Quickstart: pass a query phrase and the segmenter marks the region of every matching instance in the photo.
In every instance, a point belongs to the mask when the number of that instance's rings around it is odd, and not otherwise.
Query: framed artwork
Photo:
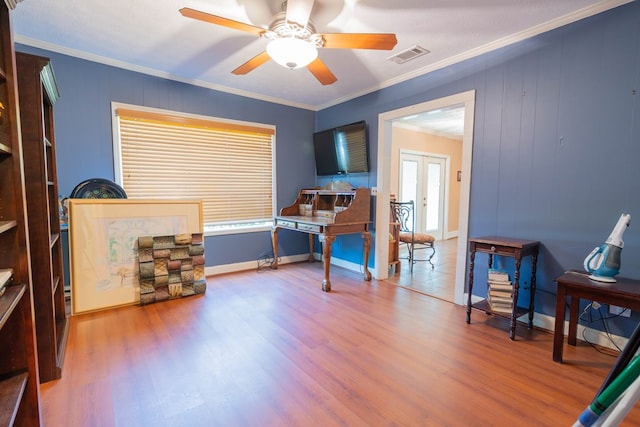
[[[188,233],[202,233],[203,228],[202,209],[202,202],[198,200],[143,200],[121,199],[69,199],[69,235],[71,298],[71,311],[72,315],[114,307],[134,304],[139,301],[140,292],[137,274],[137,238],[143,236],[174,235]]]

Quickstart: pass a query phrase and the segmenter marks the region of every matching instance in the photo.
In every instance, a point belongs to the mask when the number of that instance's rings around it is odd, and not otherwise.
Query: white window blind
[[[228,122],[121,108],[116,108],[120,145],[120,155],[123,186],[129,198],[146,199],[198,199],[203,201],[203,217],[205,224],[238,224],[268,221],[273,217],[273,128],[249,123]]]

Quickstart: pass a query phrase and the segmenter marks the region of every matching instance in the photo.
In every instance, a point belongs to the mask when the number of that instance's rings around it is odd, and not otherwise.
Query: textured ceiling
[[[463,105],[450,106],[451,107],[432,110],[424,113],[407,116],[394,121],[392,125],[423,132],[425,132],[458,140],[462,140],[464,132],[464,117],[465,109]]]
[[[270,61],[246,75],[232,75],[231,71],[265,49],[267,40],[248,33],[183,17],[177,10],[187,7],[266,28],[275,13],[281,9],[281,0],[64,0],[26,0],[18,5],[13,14],[15,38],[17,42],[132,70],[229,92],[314,110],[321,109],[499,47],[617,6],[628,1],[561,0],[316,0],[311,16],[318,33],[348,33],[369,32],[395,33],[399,42],[392,51],[320,49],[319,56],[339,79],[331,86],[322,86],[307,69],[289,70]],[[429,49],[430,53],[403,64],[396,64],[387,58],[416,45]]]

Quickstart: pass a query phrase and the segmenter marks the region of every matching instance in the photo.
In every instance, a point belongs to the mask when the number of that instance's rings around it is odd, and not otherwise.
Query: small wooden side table
[[[568,271],[555,279],[557,286],[557,293],[553,350],[553,361],[562,363],[565,315],[566,309],[565,303],[568,296],[570,301],[568,333],[568,344],[575,346],[577,341],[577,329],[580,298],[640,311],[640,280],[617,277],[615,283],[600,282],[589,279],[588,273],[577,271]]]
[[[505,237],[497,236],[485,236],[470,239],[469,255],[470,256],[468,290],[467,311],[466,323],[470,323],[472,307],[486,313],[510,318],[510,339],[515,340],[516,318],[528,313],[529,317],[528,329],[533,327],[534,300],[536,285],[536,268],[540,242],[536,241]],[[486,299],[472,305],[472,293],[474,277],[475,252],[488,253],[488,267],[492,268],[494,255],[511,257],[515,259],[515,270],[513,276],[513,311],[507,314],[492,311]],[[527,256],[531,256],[532,267],[531,271],[530,300],[528,309],[519,308],[517,304],[519,292],[520,270],[522,259]]]

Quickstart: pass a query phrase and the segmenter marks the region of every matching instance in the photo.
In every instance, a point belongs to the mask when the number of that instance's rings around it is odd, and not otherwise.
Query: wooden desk
[[[568,271],[554,280],[557,284],[557,293],[553,350],[553,361],[562,363],[565,315],[565,305],[567,297],[570,301],[568,335],[568,344],[575,346],[577,337],[577,329],[579,310],[579,302],[581,298],[640,311],[640,280],[636,280],[617,277],[615,283],[600,282],[589,279],[587,273],[578,271]]]
[[[492,314],[505,317],[505,313],[493,312],[485,299],[472,305],[472,293],[474,278],[474,264],[476,252],[488,253],[488,267],[492,268],[494,255],[511,257],[515,259],[515,269],[513,277],[513,311],[506,316],[510,319],[510,339],[515,340],[516,319],[528,312],[529,316],[529,329],[533,328],[534,302],[536,283],[536,268],[540,242],[528,240],[496,236],[470,238],[469,256],[470,254],[467,311],[467,321],[469,325],[472,308],[484,311],[488,314]],[[520,270],[522,258],[531,256],[532,268],[531,272],[530,299],[528,310],[520,309],[517,304],[519,292]]]
[[[317,234],[322,245],[324,268],[324,279],[322,283],[322,291],[331,291],[330,270],[331,248],[337,235],[361,233],[364,243],[364,255],[363,263],[364,279],[370,281],[372,276],[368,269],[368,262],[371,244],[370,223],[370,190],[366,188],[359,188],[354,190],[342,191],[337,191],[317,189],[302,189],[293,205],[281,209],[280,215],[275,217],[272,232],[272,242],[274,254],[274,268],[278,267],[278,232],[281,228],[303,232],[309,234],[309,240],[310,252],[309,261],[313,263],[313,236]]]

